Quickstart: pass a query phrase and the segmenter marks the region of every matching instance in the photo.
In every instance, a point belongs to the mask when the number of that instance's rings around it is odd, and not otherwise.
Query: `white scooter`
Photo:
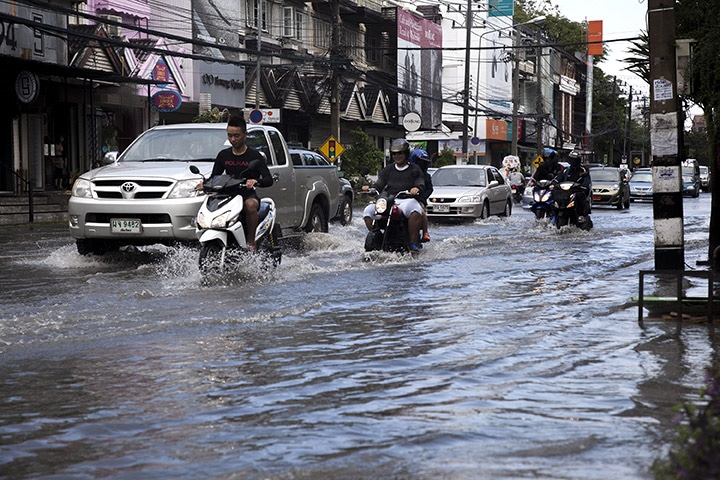
[[[226,265],[234,256],[251,255],[247,248],[243,211],[244,201],[240,191],[245,188],[245,179],[237,179],[227,175],[219,175],[207,179],[203,178],[203,190],[207,195],[196,217],[196,232],[201,245],[199,260],[200,271],[205,283],[215,276],[222,275],[226,269]],[[259,222],[255,234],[257,253],[264,260],[276,266],[280,263],[282,254],[279,242],[281,235],[281,227],[275,223],[276,215],[275,203],[270,197],[261,198],[258,214]],[[199,169],[194,165],[190,167],[191,173],[200,174]]]

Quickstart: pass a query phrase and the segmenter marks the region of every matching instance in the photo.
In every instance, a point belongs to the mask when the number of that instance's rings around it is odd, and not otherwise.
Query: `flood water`
[[[718,359],[718,340],[709,324],[637,318],[638,270],[654,268],[652,205],[633,203],[629,211],[595,208],[593,231],[556,230],[516,207],[512,216],[458,225],[431,225],[432,239],[416,261],[388,254],[371,263],[361,260],[365,230],[358,213],[350,226],[331,225],[329,234],[308,235],[303,250],[287,251],[277,271],[264,275],[256,265],[247,265],[236,275],[244,280],[202,287],[194,248],[167,249],[158,247],[88,258],[79,256],[64,224],[0,228],[0,478],[107,479],[627,479],[650,478],[653,459],[665,454],[675,432],[673,405],[698,398],[706,367]],[[703,193],[699,199],[685,199],[685,259],[689,269],[706,259],[710,196]],[[688,286],[706,294],[704,283]],[[650,281],[646,293],[663,286]]]

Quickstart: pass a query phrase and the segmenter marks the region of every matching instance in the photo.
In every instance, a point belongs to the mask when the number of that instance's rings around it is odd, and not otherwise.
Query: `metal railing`
[[[684,304],[690,298],[683,295],[683,281],[685,277],[690,277],[703,278],[707,280],[707,299],[699,298],[695,299],[701,303],[705,299],[707,303],[708,322],[713,323],[715,312],[715,301],[714,292],[715,276],[713,270],[640,270],[639,275],[638,316],[638,321],[642,326],[643,320],[643,309],[649,300],[645,296],[645,276],[657,276],[655,277],[667,276],[674,277],[675,283],[675,296],[662,299],[670,304],[674,304],[680,318],[682,321]]]
[[[16,184],[15,193],[21,193],[23,189],[19,186],[24,185],[24,190],[27,192],[28,196],[29,220],[29,224],[34,222],[34,200],[33,195],[32,180],[31,178],[27,179],[20,174],[19,172],[14,170],[10,167],[3,163],[0,163],[2,167],[10,172],[14,175]]]

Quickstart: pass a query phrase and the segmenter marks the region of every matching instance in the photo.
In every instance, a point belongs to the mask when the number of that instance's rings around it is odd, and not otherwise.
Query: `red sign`
[[[177,110],[182,103],[182,98],[178,92],[167,90],[163,90],[155,93],[152,97],[152,107],[159,112],[172,112]]]

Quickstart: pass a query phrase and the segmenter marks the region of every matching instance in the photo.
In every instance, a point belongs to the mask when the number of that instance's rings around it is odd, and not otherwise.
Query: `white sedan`
[[[511,189],[496,167],[486,165],[461,165],[457,166],[443,166],[432,174],[433,191],[427,202],[427,215],[434,220],[444,219],[487,218],[491,215],[510,216],[512,211]]]

